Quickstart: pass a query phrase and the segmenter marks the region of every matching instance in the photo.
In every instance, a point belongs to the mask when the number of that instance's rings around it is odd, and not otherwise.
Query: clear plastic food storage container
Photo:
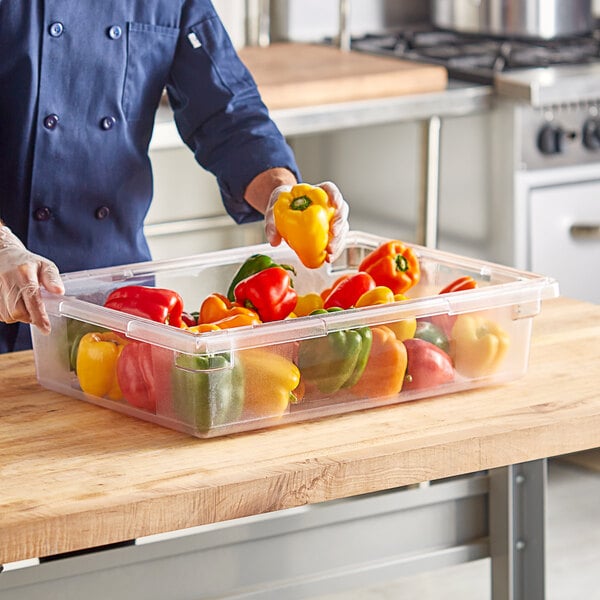
[[[158,261],[65,274],[66,296],[43,296],[53,329],[48,337],[32,331],[37,375],[43,387],[202,438],[261,428],[512,381],[526,373],[533,317],[539,313],[542,300],[559,294],[554,279],[414,245],[421,271],[420,282],[406,292],[404,300],[207,332],[199,334],[102,306],[109,294],[121,286],[140,285],[176,290],[183,299],[185,311],[196,312],[207,295],[225,293],[241,265],[253,254],[263,254],[295,268],[293,284],[298,296],[322,292],[342,275],[356,272],[361,261],[388,239],[360,232],[350,232],[344,251],[335,263],[308,271],[285,244],[277,248],[266,245],[250,246],[172,260]],[[468,275],[476,281],[476,288],[439,293],[452,282]],[[85,333],[98,333],[86,339],[89,346],[82,348]],[[126,347],[128,364],[123,365]]]

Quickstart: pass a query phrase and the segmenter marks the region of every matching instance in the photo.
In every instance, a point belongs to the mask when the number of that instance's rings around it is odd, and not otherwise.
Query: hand
[[[64,287],[58,270],[54,263],[27,250],[20,240],[5,226],[0,226],[0,320],[10,324],[19,321],[35,325],[44,333],[50,333],[50,322],[41,298],[40,285],[53,293],[64,294]]]
[[[349,229],[348,217],[349,213],[349,208],[337,186],[331,182],[324,182],[317,185],[327,193],[330,203],[335,209],[334,215],[330,223],[329,242],[327,249],[327,262],[333,262],[343,250],[345,245],[345,239]],[[265,213],[265,232],[268,242],[273,246],[277,246],[281,243],[282,239],[275,225],[273,210],[274,205],[281,192],[292,190],[292,185],[283,185],[274,189],[271,194]]]

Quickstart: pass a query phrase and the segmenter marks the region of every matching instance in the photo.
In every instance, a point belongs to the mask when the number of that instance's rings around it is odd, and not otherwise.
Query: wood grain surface
[[[370,55],[353,51],[349,52],[322,45],[290,43],[277,43],[265,48],[257,47],[246,47],[239,50],[239,55],[253,75],[265,104],[270,110],[378,98],[444,90],[447,85],[447,72],[444,67],[391,58]]]
[[[35,380],[33,357],[31,351],[0,356],[0,563],[58,553],[182,528],[436,479],[600,446],[600,306],[560,298],[544,302],[542,313],[536,317],[528,375],[511,384],[363,411],[229,437],[201,440],[42,389]]]

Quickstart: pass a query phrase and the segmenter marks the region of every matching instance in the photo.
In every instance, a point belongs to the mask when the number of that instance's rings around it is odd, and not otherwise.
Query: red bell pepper
[[[464,276],[454,280],[440,291],[439,294],[442,294],[473,289],[477,287],[477,282],[470,276]]]
[[[104,306],[116,310],[162,323],[168,324],[180,328],[185,325],[182,319],[183,307],[183,300],[177,292],[167,289],[143,286],[132,285],[118,288],[112,291],[105,301]]]
[[[477,288],[477,282],[470,276],[463,276],[453,281],[441,290],[438,294],[443,294]],[[456,320],[456,315],[444,314],[431,316],[430,320],[434,325],[441,329],[449,339],[451,336],[452,328]]]
[[[117,363],[117,380],[125,400],[133,406],[153,413],[157,411],[157,407],[168,406],[171,396],[171,373],[173,365],[173,353],[167,349],[143,342],[133,342],[123,347]]]
[[[234,291],[236,302],[257,312],[262,322],[266,322],[284,319],[290,315],[295,307],[297,299],[297,292],[293,289],[290,274],[285,268],[275,266],[260,271],[242,280],[235,286]]]
[[[345,278],[340,278],[324,301],[323,308],[326,309],[337,307],[343,309],[347,309],[355,306],[359,298],[366,292],[375,288],[376,284],[372,276],[365,272],[359,272]]]
[[[359,266],[359,270],[369,273],[373,278],[378,286],[386,286],[396,294],[403,293],[418,283],[420,279],[420,266],[418,257],[412,248],[397,240],[393,240],[379,246],[365,257]]]

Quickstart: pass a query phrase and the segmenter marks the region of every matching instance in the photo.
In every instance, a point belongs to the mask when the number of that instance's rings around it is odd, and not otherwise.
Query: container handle
[[[573,239],[580,240],[600,240],[600,224],[576,224],[571,225],[570,230],[570,234]]]

